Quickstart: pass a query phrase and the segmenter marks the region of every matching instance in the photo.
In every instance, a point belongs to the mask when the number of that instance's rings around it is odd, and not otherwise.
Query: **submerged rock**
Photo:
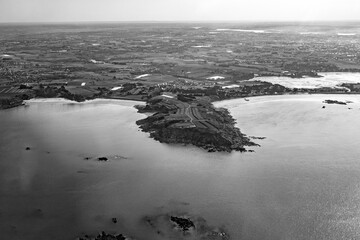
[[[171,216],[170,219],[171,221],[175,223],[184,231],[188,231],[191,227],[195,228],[195,226],[193,222],[189,219],[187,218]]]
[[[182,213],[173,213],[169,214],[160,214],[152,216],[147,216],[143,218],[144,223],[150,228],[152,229],[153,233],[162,237],[161,239],[174,239],[191,240],[195,239],[200,240],[229,240],[230,237],[223,228],[208,225],[205,219],[201,217],[192,216],[188,214]],[[174,224],[176,225],[174,228]]]
[[[103,232],[94,238],[89,237],[91,236],[86,235],[82,237],[78,238],[78,240],[126,240],[126,237],[124,235],[120,234],[116,235],[108,234],[103,231]]]
[[[331,104],[348,105],[346,104],[348,103],[344,102],[335,100],[325,100],[324,103]]]
[[[250,136],[249,138],[253,139],[262,140],[266,139],[266,137],[262,137]]]

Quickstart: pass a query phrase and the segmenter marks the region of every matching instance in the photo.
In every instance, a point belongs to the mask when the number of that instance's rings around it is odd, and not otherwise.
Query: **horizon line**
[[[211,23],[360,23],[360,19],[356,20],[109,20],[111,21],[103,20],[94,20],[96,21],[91,20],[69,21],[20,21],[0,22],[0,24],[22,24],[26,25],[31,24],[82,24],[113,23],[170,23]]]

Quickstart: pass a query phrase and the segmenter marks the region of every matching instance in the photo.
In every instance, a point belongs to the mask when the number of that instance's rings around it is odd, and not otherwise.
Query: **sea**
[[[105,100],[99,99],[77,104],[63,99],[36,99],[28,101],[21,107],[0,111],[0,219],[1,239],[59,240],[74,239],[85,234],[96,234],[101,231],[122,233],[135,239],[146,240],[161,240],[167,238],[157,234],[141,220],[148,216],[179,212],[205,219],[209,226],[216,226],[226,230],[232,240],[337,240],[360,239],[360,127],[360,95],[313,95],[312,94],[257,97],[216,102],[214,106],[228,108],[241,131],[251,137],[265,137],[265,139],[253,139],[261,147],[251,147],[255,152],[210,153],[193,146],[163,144],[150,138],[149,133],[141,132],[135,122],[147,116],[136,112],[134,105],[143,103],[128,101]],[[348,105],[328,104],[322,103],[326,99],[348,101]],[[98,161],[98,157],[106,157],[109,161]],[[115,218],[119,221],[114,225],[111,218]]]

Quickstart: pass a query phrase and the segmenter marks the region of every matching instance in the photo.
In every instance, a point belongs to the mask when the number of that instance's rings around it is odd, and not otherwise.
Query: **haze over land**
[[[277,0],[255,0],[251,1],[237,0],[154,0],[108,0],[104,1],[94,0],[64,0],[60,1],[38,0],[0,0],[0,22],[61,22],[84,21],[339,21],[360,20],[360,12],[359,1],[355,0],[332,1],[324,0],[307,0],[299,1]]]

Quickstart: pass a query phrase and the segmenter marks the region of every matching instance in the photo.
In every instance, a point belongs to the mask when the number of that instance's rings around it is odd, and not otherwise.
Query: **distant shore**
[[[263,94],[248,96],[234,98],[217,100],[212,101],[212,103],[214,103],[226,101],[230,101],[238,99],[262,97],[283,96],[296,96],[319,95],[328,95],[328,94],[341,96],[342,95],[360,95],[360,93],[356,92],[336,93],[311,93],[303,92],[305,93],[300,92],[300,93],[293,94],[295,93],[277,94]],[[17,101],[10,105],[6,107],[0,108],[0,111],[6,109],[13,108],[25,105],[28,102],[47,102],[51,101],[56,102],[62,101],[70,103],[83,103],[81,102],[64,98],[39,98],[35,97],[25,100]],[[117,98],[105,97],[101,97],[97,98],[89,99],[85,101],[82,102],[85,103],[96,100],[103,100],[126,101],[131,101],[139,103],[146,103],[146,101],[144,100],[140,100],[134,99],[130,97],[129,98],[125,97],[123,98],[115,97]]]

